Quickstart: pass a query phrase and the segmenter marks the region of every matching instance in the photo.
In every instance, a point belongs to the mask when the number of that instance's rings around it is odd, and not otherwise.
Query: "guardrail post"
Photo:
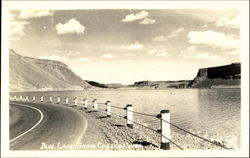
[[[88,105],[88,103],[87,98],[84,98],[83,101],[85,111],[86,110]]]
[[[65,103],[67,106],[69,102],[68,101],[68,97],[66,97],[65,99]]]
[[[18,99],[16,98],[18,97],[14,96],[14,100]]]
[[[74,105],[78,106],[77,105],[77,97],[75,97],[74,100]]]
[[[20,98],[20,100],[24,99],[21,97],[23,96],[18,97]]]
[[[111,103],[112,102],[108,101],[104,104],[106,105],[107,117],[111,117]]]
[[[161,136],[162,134],[161,141],[161,146],[160,148],[164,150],[169,150],[170,148],[170,141],[169,143],[170,135],[170,111],[168,110],[162,110],[160,111],[161,117]]]
[[[97,99],[94,99],[93,102],[94,111],[98,111],[98,106]]]
[[[28,97],[27,95],[25,100],[28,101]]]
[[[33,101],[35,101],[35,96],[33,96]]]
[[[127,121],[127,125],[129,128],[133,128],[133,106],[130,104],[129,103],[126,107],[126,113],[127,117],[126,115]]]
[[[43,97],[42,95],[40,99],[41,101],[42,103],[43,101]]]
[[[57,104],[61,103],[60,102],[60,96],[58,96],[57,99]]]
[[[49,103],[52,103],[52,97],[50,95],[49,99]]]

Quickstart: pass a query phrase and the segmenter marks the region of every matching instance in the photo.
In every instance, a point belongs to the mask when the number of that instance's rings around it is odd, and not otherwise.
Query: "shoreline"
[[[164,88],[159,89],[147,88],[115,88],[117,89],[112,88],[94,89],[76,90],[54,90],[38,91],[11,91],[8,93],[23,93],[40,92],[57,92],[74,91],[100,91],[111,90],[115,91],[124,90],[174,90],[179,89],[177,90],[181,89],[179,90],[188,89],[241,89],[240,85],[239,87],[233,86],[221,86],[223,87],[219,87],[203,88],[166,88],[162,89]]]
[[[89,125],[85,134],[81,139],[80,144],[59,144],[58,150],[123,150],[160,150],[161,140],[161,134],[156,132],[156,130],[160,128],[160,120],[157,120],[157,125],[154,129],[155,131],[135,123],[132,129],[126,126],[126,119],[123,118],[124,115],[120,116],[112,114],[112,117],[106,117],[106,113],[103,109],[99,108],[98,112],[94,112],[92,107],[90,105],[87,110],[83,108],[83,106],[79,106],[61,104],[37,103],[38,104],[42,104],[60,106],[64,106],[73,110],[75,110],[85,117],[87,120]],[[181,133],[171,130],[171,141],[172,141],[180,146],[185,150],[226,150],[221,147],[197,138],[190,135],[186,133]],[[229,140],[219,140],[221,138],[217,138],[218,140],[208,139],[207,136],[201,135],[200,136],[204,137],[213,143],[221,145],[233,150],[239,148],[237,145],[230,145]],[[170,150],[181,150],[172,143],[170,143]],[[49,145],[56,146],[61,142],[57,142]],[[45,148],[41,150],[52,150],[49,148]],[[25,103],[25,100],[20,102]],[[140,121],[136,120],[135,121],[140,123]],[[52,149],[57,149],[56,147]]]

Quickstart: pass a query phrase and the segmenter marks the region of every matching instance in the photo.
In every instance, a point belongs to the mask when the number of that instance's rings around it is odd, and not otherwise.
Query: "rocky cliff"
[[[158,89],[175,88],[186,88],[190,81],[191,80],[181,80],[179,81],[142,81],[136,82],[134,83],[134,87],[150,89]]]
[[[13,50],[11,50],[9,55],[10,59],[9,66],[9,71],[10,91],[28,91],[51,90],[80,90],[84,88],[94,88],[89,84],[83,80],[71,70],[68,66],[63,63],[58,61],[38,59],[22,56],[18,54]]]
[[[207,88],[226,87],[240,87],[241,71],[241,67],[240,63],[233,63],[229,65],[220,66],[216,67],[205,68],[199,69],[199,70],[196,77],[192,80],[188,86],[188,87],[197,88]]]

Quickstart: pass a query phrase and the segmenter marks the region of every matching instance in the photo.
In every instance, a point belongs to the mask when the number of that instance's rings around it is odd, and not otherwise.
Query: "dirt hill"
[[[10,50],[10,55],[9,53],[10,60],[9,64],[10,68],[9,70],[10,90],[11,92],[16,91],[30,91],[53,90],[80,90],[84,88],[94,88],[89,84],[83,80],[71,70],[68,66],[63,63],[58,61],[39,59],[32,58],[19,55],[14,50]]]

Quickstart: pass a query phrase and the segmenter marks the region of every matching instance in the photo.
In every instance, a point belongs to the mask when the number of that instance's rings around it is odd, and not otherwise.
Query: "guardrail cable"
[[[127,119],[128,120],[133,122],[134,123],[139,125],[143,127],[151,130],[157,133],[158,134],[160,133],[158,131],[154,129],[144,125],[135,121]],[[169,140],[169,142],[173,144],[180,149],[183,150],[183,148],[174,142],[172,140],[161,134],[162,136],[168,140]]]
[[[222,148],[229,150],[229,148],[228,148],[223,145],[219,144],[207,139],[200,136],[191,132],[186,130],[182,128],[167,121],[163,119],[162,118],[163,121],[178,129],[183,131],[191,135],[203,140],[210,143],[221,147]]]
[[[116,108],[119,109],[124,110],[124,108],[122,107],[115,106],[111,105],[110,107]]]
[[[143,115],[144,116],[155,117],[155,115],[142,113],[140,112],[128,110],[126,110],[132,112],[136,114]]]

